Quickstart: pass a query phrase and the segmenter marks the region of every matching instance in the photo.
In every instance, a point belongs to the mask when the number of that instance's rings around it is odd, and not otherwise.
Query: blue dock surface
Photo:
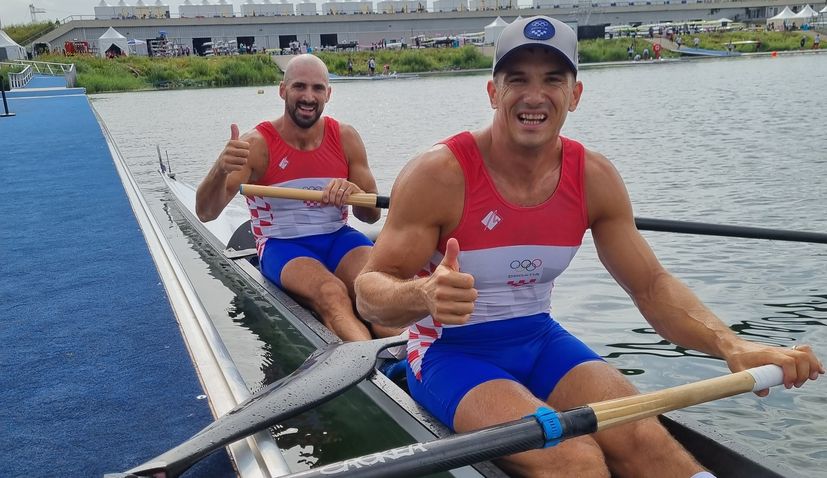
[[[8,102],[14,117],[0,117],[0,171],[4,184],[0,191],[0,301],[4,305],[0,325],[0,444],[0,477],[101,477],[104,473],[121,472],[153,457],[182,442],[213,420],[179,329],[141,231],[130,206],[103,135],[83,89],[56,88],[46,95],[24,89],[11,92]],[[236,476],[224,451],[210,456],[184,476]],[[53,88],[55,78],[47,78],[29,86]]]

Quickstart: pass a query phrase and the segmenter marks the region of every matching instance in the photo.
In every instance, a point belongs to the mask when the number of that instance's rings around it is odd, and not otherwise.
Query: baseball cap
[[[527,18],[516,20],[504,28],[496,43],[492,73],[497,73],[498,66],[502,66],[507,58],[520,49],[525,47],[536,46],[544,47],[557,53],[565,60],[575,73],[577,72],[577,36],[574,30],[562,21],[546,16],[533,16]]]

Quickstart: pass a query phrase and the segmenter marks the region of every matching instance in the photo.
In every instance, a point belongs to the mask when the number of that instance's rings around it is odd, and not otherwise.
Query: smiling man
[[[240,136],[237,125],[231,124],[231,139],[197,190],[196,207],[199,218],[205,222],[216,218],[245,183],[319,190],[324,191],[321,203],[259,197],[247,197],[262,272],[267,278],[314,310],[325,325],[345,341],[371,339],[370,326],[358,318],[352,305],[354,279],[366,262],[372,243],[366,236],[347,225],[348,209],[346,202],[352,193],[376,192],[375,180],[369,168],[363,142],[354,128],[321,114],[331,95],[326,65],[313,55],[299,55],[289,62],[278,91],[284,102],[284,115],[274,120],[260,123],[252,130]],[[374,208],[353,207],[354,214],[362,221],[373,224],[380,218],[380,211]],[[372,331],[381,337],[395,332],[375,325]]]
[[[399,176],[392,192],[393,206],[368,263],[356,282],[357,306],[365,319],[387,326],[409,327],[408,358],[408,386],[414,398],[450,428],[464,432],[524,417],[545,405],[561,410],[638,392],[624,376],[550,317],[552,287],[556,278],[565,270],[579,248],[586,230],[590,228],[600,259],[658,333],[674,343],[724,358],[733,371],[771,363],[783,366],[786,386],[800,386],[825,370],[807,345],[794,350],[756,344],[740,339],[683,284],[665,270],[635,226],[630,201],[622,179],[607,158],[559,134],[567,116],[580,102],[584,87],[577,79],[577,41],[575,31],[556,19],[540,16],[515,21],[504,29],[495,48],[493,77],[487,84],[488,99],[494,111],[493,123],[480,131],[458,133],[411,161]],[[500,464],[516,475],[538,477],[639,477],[682,478],[711,476],[652,418],[561,443],[555,447],[508,456]]]

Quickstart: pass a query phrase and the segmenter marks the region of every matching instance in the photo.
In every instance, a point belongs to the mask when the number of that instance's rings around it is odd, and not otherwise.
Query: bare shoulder
[[[356,162],[357,163],[366,162],[366,152],[365,147],[360,135],[354,127],[348,124],[339,122],[339,135],[342,146],[349,162],[352,163]]]
[[[438,195],[449,194],[456,192],[462,193],[464,186],[464,178],[461,167],[448,147],[442,144],[438,144],[418,155],[406,164],[400,173],[393,189],[427,189]]]
[[[464,203],[464,177],[461,169],[453,154],[447,146],[439,144],[420,154],[407,163],[397,178],[392,191],[393,204],[389,216],[390,221],[395,208],[403,214],[399,216],[411,221],[415,218],[421,221],[441,226],[443,232],[452,230],[459,221]]]
[[[598,152],[586,149],[585,158],[585,172],[584,176],[589,218],[589,222],[593,225],[595,221],[608,216],[625,215],[631,216],[631,206],[625,185],[620,174],[612,162],[606,157]]]
[[[339,122],[339,129],[340,135],[342,139],[351,139],[355,137],[359,137],[359,134],[355,127],[347,123]]]
[[[594,150],[586,149],[585,152],[585,166],[586,180],[602,180],[614,176],[619,176],[619,174],[613,163],[604,155]]]

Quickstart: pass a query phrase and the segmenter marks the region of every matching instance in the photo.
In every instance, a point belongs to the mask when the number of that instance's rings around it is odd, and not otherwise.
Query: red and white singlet
[[[263,122],[256,126],[267,142],[269,154],[269,163],[266,173],[255,183],[261,185],[321,190],[334,178],[349,178],[349,167],[340,138],[340,129],[337,121],[329,117],[324,117],[324,136],[320,146],[313,151],[299,151],[285,142],[270,122]],[[288,239],[335,232],[347,223],[348,207],[322,206],[320,202],[252,196],[246,199],[251,215],[251,224],[259,255],[263,254],[264,245],[268,238]]]
[[[555,280],[568,266],[579,248],[588,225],[588,217],[585,199],[584,176],[585,150],[580,143],[562,137],[562,165],[557,188],[547,200],[537,206],[521,207],[508,203],[496,189],[473,137],[468,131],[449,138],[443,142],[452,152],[461,166],[465,180],[464,208],[460,222],[450,236],[458,240],[460,248],[459,262],[461,271],[473,275],[479,295],[469,322],[464,325],[442,325],[429,316],[409,327],[408,360],[415,375],[419,376],[422,360],[429,346],[440,337],[444,327],[466,327],[481,323],[511,319],[550,311],[552,290]],[[440,241],[427,269],[420,274],[425,277],[436,268],[444,255],[447,238]]]

